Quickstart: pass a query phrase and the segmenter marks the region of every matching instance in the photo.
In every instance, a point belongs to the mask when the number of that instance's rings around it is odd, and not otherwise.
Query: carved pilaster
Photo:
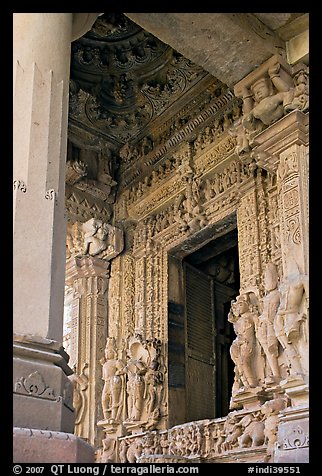
[[[97,420],[101,417],[98,403],[102,391],[101,372],[100,360],[103,356],[108,327],[107,312],[107,295],[109,272],[109,263],[98,258],[89,256],[83,257],[72,257],[67,260],[66,267],[66,284],[73,289],[73,295],[70,304],[71,310],[70,333],[70,345],[69,350],[75,373],[71,378],[74,385],[74,405],[76,412],[75,434],[84,438],[92,444],[96,445],[98,436],[96,426]]]
[[[252,151],[258,164],[269,172],[272,178],[275,174],[276,192],[271,186],[271,199],[277,208],[276,212],[271,214],[271,237],[272,253],[277,260],[276,243],[280,239],[281,280],[280,287],[281,300],[276,316],[274,325],[276,334],[282,348],[288,375],[281,384],[295,406],[299,400],[308,398],[307,380],[308,370],[308,310],[309,306],[308,273],[308,141],[308,114],[295,110],[256,136],[256,145]],[[278,239],[276,232],[278,226],[280,227]],[[277,225],[276,217],[280,218]]]
[[[241,291],[253,287],[259,286],[259,278],[261,271],[260,236],[259,223],[257,219],[258,215],[258,199],[256,191],[254,179],[250,179],[248,188],[240,190],[242,195],[240,199],[237,211],[238,242],[239,252],[240,284]]]
[[[144,338],[145,334],[146,306],[146,257],[142,256],[136,260],[135,265],[135,332],[141,334]]]

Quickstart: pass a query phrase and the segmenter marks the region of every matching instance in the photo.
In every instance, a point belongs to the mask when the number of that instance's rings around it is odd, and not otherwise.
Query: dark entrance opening
[[[183,269],[185,320],[185,357],[186,407],[186,421],[208,418],[217,418],[228,414],[232,387],[234,378],[234,364],[230,356],[230,347],[235,337],[232,325],[227,319],[231,303],[239,293],[240,281],[238,259],[238,245],[237,228],[228,233],[209,242],[204,246],[183,259]]]

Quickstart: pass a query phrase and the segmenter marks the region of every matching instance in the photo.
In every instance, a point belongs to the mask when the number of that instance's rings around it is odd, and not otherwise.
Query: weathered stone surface
[[[94,463],[95,459],[95,452],[93,447],[80,438],[77,437],[72,434],[52,431],[46,431],[14,427],[13,432],[13,463]]]
[[[217,13],[125,13],[128,17],[199,65],[229,86],[233,85],[251,71],[253,65],[260,64],[274,53],[275,45],[279,43],[282,47],[283,42],[276,37],[271,30],[266,36],[267,27],[256,18],[264,32],[261,36],[256,32],[254,26],[250,26],[248,19],[237,13],[231,14]]]

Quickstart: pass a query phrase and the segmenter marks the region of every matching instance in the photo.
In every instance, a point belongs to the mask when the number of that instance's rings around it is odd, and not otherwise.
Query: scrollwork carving
[[[55,190],[53,189],[49,189],[51,190],[47,190],[45,194],[45,199],[49,200],[53,200],[55,199],[57,194]]]
[[[51,400],[57,400],[56,395],[55,397],[54,389],[46,385],[45,381],[39,371],[35,371],[25,378],[21,376],[17,381],[15,387],[15,392],[18,393]]]
[[[306,447],[309,446],[309,435],[304,432],[303,428],[299,425],[298,426],[290,431],[287,436],[283,438],[283,442],[282,447],[284,450],[288,450]]]
[[[21,180],[14,180],[13,183],[13,189],[15,190],[19,190],[23,193],[26,193],[27,189],[26,184]]]

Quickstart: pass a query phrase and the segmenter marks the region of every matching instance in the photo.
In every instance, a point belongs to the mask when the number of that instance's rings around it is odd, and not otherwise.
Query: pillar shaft
[[[14,333],[19,334],[27,334],[62,342],[62,327],[65,257],[65,220],[64,216],[65,170],[67,135],[69,71],[70,65],[70,43],[72,31],[72,13],[15,13],[13,17],[13,26],[14,106],[13,113],[14,135],[14,158],[13,169],[14,191],[14,257],[13,261],[14,275]]]

